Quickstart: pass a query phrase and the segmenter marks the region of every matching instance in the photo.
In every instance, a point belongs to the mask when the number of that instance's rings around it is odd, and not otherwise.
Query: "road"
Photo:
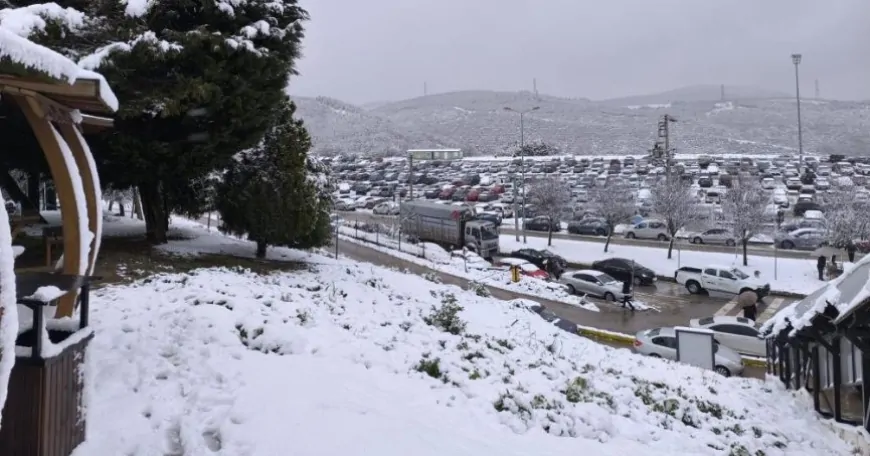
[[[521,298],[538,302],[562,318],[585,326],[628,334],[633,334],[642,330],[660,326],[687,325],[689,319],[707,317],[713,315],[737,315],[741,310],[736,304],[736,297],[718,295],[714,296],[691,295],[684,288],[672,283],[660,282],[650,287],[639,287],[635,294],[636,299],[656,308],[657,310],[631,312],[616,303],[592,299],[601,311],[594,312],[560,302],[548,300],[537,296],[524,295],[488,286],[494,298],[505,300]],[[469,281],[461,277],[439,272],[347,240],[339,240],[339,253],[355,260],[408,271],[418,275],[428,273],[437,275],[443,283],[467,288]],[[760,314],[767,318],[780,308],[792,302],[792,299],[777,297],[768,299],[767,304],[759,309]]]
[[[786,258],[810,259],[810,252],[803,251],[775,249],[770,245],[749,245],[748,249],[749,255]],[[353,211],[355,212],[341,212],[341,217],[347,220],[354,220],[364,223],[388,223],[395,220],[394,216],[375,215],[367,212]],[[692,244],[684,240],[680,240],[680,249],[684,250],[733,254],[736,250],[742,252],[739,247],[730,247],[722,245]],[[660,248],[667,248],[668,244],[662,241],[648,240],[628,239],[620,235],[616,235],[611,238],[611,244],[618,245],[629,245]],[[562,233],[553,233],[553,238],[599,243],[604,244],[606,237],[581,235]],[[501,225],[500,230],[501,234],[513,235],[517,233],[511,225]],[[547,232],[526,231],[526,235],[530,237],[547,238]]]

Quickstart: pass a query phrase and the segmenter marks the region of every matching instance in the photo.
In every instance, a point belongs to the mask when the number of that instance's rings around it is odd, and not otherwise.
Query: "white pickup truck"
[[[682,267],[675,272],[675,279],[677,283],[685,286],[690,293],[697,294],[706,291],[710,291],[737,295],[747,290],[755,291],[760,299],[768,295],[770,291],[770,284],[749,275],[737,268],[729,266],[710,265],[702,269],[690,267]]]

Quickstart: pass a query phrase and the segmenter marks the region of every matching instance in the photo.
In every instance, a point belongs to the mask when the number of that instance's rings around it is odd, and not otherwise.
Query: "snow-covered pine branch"
[[[655,183],[651,189],[652,212],[661,217],[667,228],[670,240],[668,251],[668,259],[672,258],[673,245],[677,232],[684,228],[689,224],[701,218],[702,209],[691,187],[691,183],[683,180],[678,176],[671,174]]]
[[[627,186],[622,186],[618,187],[594,187],[590,196],[590,201],[595,201],[598,207],[597,212],[608,228],[607,237],[604,248],[607,253],[613,232],[616,226],[620,224],[627,223],[637,210],[636,203],[636,195],[635,191]]]
[[[743,246],[743,265],[748,266],[748,255],[747,248],[749,240],[760,232],[766,221],[765,211],[770,199],[761,186],[759,181],[753,177],[741,175],[732,182],[732,187],[728,189],[722,202],[723,216],[732,223],[731,231],[737,241]]]
[[[546,177],[532,183],[528,191],[527,204],[534,206],[538,215],[547,216],[551,223],[548,232],[548,245],[552,245],[552,223],[558,223],[565,207],[569,205],[571,201],[571,196],[567,186],[558,177]]]

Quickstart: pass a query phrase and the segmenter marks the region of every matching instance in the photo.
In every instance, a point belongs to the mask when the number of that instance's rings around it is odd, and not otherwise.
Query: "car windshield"
[[[749,278],[749,275],[740,270],[735,268],[729,271],[733,275],[740,279],[745,279]]]
[[[498,233],[492,225],[487,224],[481,227],[481,231],[482,239],[487,240],[494,239],[498,239]]]
[[[617,282],[617,280],[611,276],[607,274],[603,274],[598,275],[597,278],[599,280],[603,283],[612,283]]]

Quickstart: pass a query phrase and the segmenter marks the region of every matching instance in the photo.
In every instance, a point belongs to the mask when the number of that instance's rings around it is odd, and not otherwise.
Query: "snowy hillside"
[[[706,101],[713,102],[721,100],[721,85],[694,85],[679,88],[659,93],[633,96],[602,100],[603,104],[619,106],[662,104],[677,102],[689,102]],[[738,100],[768,98],[787,98],[792,96],[791,94],[749,86],[725,86],[727,100]]]
[[[552,143],[567,153],[611,155],[645,153],[653,143],[658,118],[666,112],[679,118],[673,134],[678,152],[700,154],[737,153],[758,154],[792,152],[797,146],[796,112],[794,99],[789,98],[752,98],[732,100],[733,110],[719,110],[718,101],[665,101],[671,98],[663,95],[651,100],[664,103],[635,104],[639,99],[626,100],[626,105],[580,99],[567,99],[521,92],[465,91],[433,95],[385,104],[353,116],[320,105],[300,102],[300,113],[310,124],[320,147],[365,152],[391,147],[401,150],[412,147],[429,147],[433,144],[463,148],[467,153],[489,155],[508,147],[519,140],[519,120],[517,114],[503,110],[506,105],[522,110],[539,105],[539,110],[526,115],[526,140],[542,140]],[[807,152],[857,154],[870,154],[870,103],[806,100],[803,104],[804,144]],[[708,98],[704,91],[694,94],[690,90],[685,99]]]
[[[292,97],[298,108],[299,114],[305,122],[313,140],[315,152],[326,153],[338,151],[352,153],[362,153],[374,155],[388,153],[392,154],[414,148],[425,147],[447,147],[449,141],[415,129],[404,128],[395,124],[388,119],[372,114],[366,109],[326,97],[309,98],[303,97]]]
[[[805,397],[783,390],[778,382],[723,378],[713,373],[608,348],[557,329],[529,311],[523,302],[504,302],[382,268],[314,255],[308,269],[265,276],[222,269],[200,270],[188,275],[163,275],[130,285],[98,290],[92,302],[95,337],[87,358],[89,439],[74,455],[216,455],[250,456],[409,455],[421,456],[542,455],[846,455],[851,450],[817,419]]]

